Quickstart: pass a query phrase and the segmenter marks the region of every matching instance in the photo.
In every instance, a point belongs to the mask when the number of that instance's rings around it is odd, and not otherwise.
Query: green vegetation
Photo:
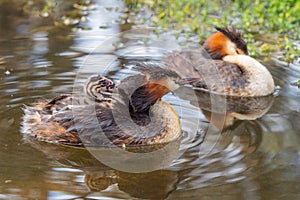
[[[71,27],[73,31],[77,31],[79,27],[78,28],[79,23],[86,20],[87,11],[92,3],[87,0],[71,0],[67,1],[47,0],[23,1],[25,0],[12,0],[10,1],[6,0],[0,1],[0,7],[4,4],[10,5],[10,10],[13,4],[18,9],[18,13],[22,13],[24,15],[30,16],[30,19],[36,19],[43,22],[40,23],[45,23],[50,26],[55,25],[50,28],[69,28]],[[91,27],[80,27],[81,29],[85,30],[89,30]]]
[[[171,29],[183,32],[188,36],[192,34],[198,34],[202,40],[211,34],[213,27],[218,26],[223,27],[229,25],[234,25],[237,29],[241,31],[244,37],[248,42],[248,46],[251,54],[255,56],[273,54],[287,62],[291,62],[298,57],[299,51],[292,42],[299,40],[300,24],[300,1],[294,0],[285,1],[279,0],[227,0],[223,1],[189,0],[146,0],[136,1],[126,1],[129,4],[135,5],[136,11],[143,7],[147,7],[153,11],[154,15],[151,19],[151,23],[164,29],[169,30]]]
[[[204,0],[124,0],[129,12],[135,12],[139,19],[143,14],[144,10],[150,10],[153,14],[150,18],[146,17],[142,20],[149,25],[159,27],[154,33],[159,34],[161,30],[174,30],[177,36],[183,34],[188,38],[197,34],[201,38],[201,43],[214,31],[214,27],[218,26],[222,27],[230,25],[234,25],[236,29],[240,30],[243,36],[248,42],[249,53],[253,56],[264,56],[271,55],[287,62],[291,62],[299,57],[300,50],[295,47],[294,42],[300,39],[300,1],[296,0],[214,0],[210,1]],[[90,7],[94,1],[86,0],[73,0],[67,1],[45,0],[26,1],[10,0],[1,0],[0,4],[3,10],[13,3],[17,13],[21,13],[39,21],[41,16],[48,25],[52,23],[57,28],[64,28],[68,27],[75,31],[79,29],[87,30],[91,27],[83,27],[79,23],[85,21],[88,10],[94,9]],[[99,28],[108,28],[105,24]]]
[[[290,83],[292,84],[290,85],[297,86],[299,89],[300,87],[300,78],[298,81]]]

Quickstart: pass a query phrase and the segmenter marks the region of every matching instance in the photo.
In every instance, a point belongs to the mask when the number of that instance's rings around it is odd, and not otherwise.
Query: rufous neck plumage
[[[218,32],[214,34],[205,41],[204,46],[205,50],[208,52],[212,59],[222,59],[224,56],[229,55],[248,55],[247,45],[246,43],[241,37],[240,33],[239,33],[233,28],[224,28],[226,29],[219,28],[215,28],[219,31]]]

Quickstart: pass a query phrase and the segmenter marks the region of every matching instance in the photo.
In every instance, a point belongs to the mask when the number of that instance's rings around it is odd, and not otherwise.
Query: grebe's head
[[[148,89],[152,87],[153,86],[154,87],[165,88],[165,92],[163,95],[171,91],[173,91],[179,88],[181,82],[180,81],[181,79],[179,75],[175,72],[171,70],[160,68],[162,67],[156,67],[148,66],[147,69],[147,71],[143,72],[147,78],[148,79],[148,83],[147,85]],[[161,90],[156,90],[157,93],[162,92]]]
[[[100,75],[94,75],[90,77],[89,77],[85,84],[84,89],[85,94],[90,97],[98,101],[103,101],[110,100],[113,90],[115,87],[115,85],[111,80],[104,77]]]
[[[248,55],[247,44],[242,38],[239,32],[236,31],[234,27],[221,28],[217,27],[216,28],[218,32],[214,34],[207,39],[204,44],[205,49],[213,59],[220,59],[225,56],[228,55],[236,55],[241,54]]]
[[[143,77],[143,82],[141,86],[136,89],[133,93],[131,97],[131,104],[135,111],[145,111],[158,100],[166,94],[170,92],[175,90],[180,87],[180,82],[181,78],[176,72],[166,69],[160,67],[159,65],[151,63],[138,63],[135,68],[143,73],[136,75],[136,78]]]

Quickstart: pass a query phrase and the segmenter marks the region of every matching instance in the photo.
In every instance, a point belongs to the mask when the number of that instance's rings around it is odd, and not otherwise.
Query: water
[[[70,28],[55,27],[50,19],[24,13],[13,3],[1,4],[0,55],[0,128],[0,199],[78,199],[82,198],[97,199],[230,199],[298,199],[300,195],[299,190],[300,166],[300,129],[299,122],[300,116],[299,89],[289,84],[300,78],[300,67],[298,63],[289,66],[273,58],[265,58],[264,63],[271,72],[276,83],[280,88],[278,96],[267,100],[270,104],[270,109],[266,107],[266,114],[260,119],[239,121],[221,134],[211,126],[206,118],[210,113],[204,108],[199,109],[192,100],[184,98],[180,93],[167,95],[164,99],[174,106],[182,118],[182,123],[184,132],[180,148],[180,155],[167,168],[145,173],[132,173],[116,170],[101,163],[86,150],[45,144],[24,142],[20,130],[23,105],[32,103],[41,98],[50,98],[60,93],[72,91],[74,84],[82,84],[89,75],[102,72],[117,82],[134,72],[122,65],[132,61],[161,60],[164,52],[174,50],[195,46],[192,42],[180,37],[177,41],[172,33],[163,33],[158,38],[151,29],[135,29],[143,24],[143,19],[130,14],[126,23],[127,9],[122,1],[98,1],[86,8],[80,8],[81,15],[87,17],[78,24],[82,29],[75,31]],[[68,5],[61,4],[61,15],[68,11]],[[214,115],[212,123],[218,124],[220,116]],[[237,100],[230,100],[235,106]],[[145,10],[144,17],[149,14]]]

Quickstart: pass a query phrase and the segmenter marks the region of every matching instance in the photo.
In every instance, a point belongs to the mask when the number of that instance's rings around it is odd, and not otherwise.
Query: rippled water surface
[[[161,61],[164,53],[169,51],[195,47],[195,43],[182,37],[177,38],[171,33],[162,33],[158,37],[151,28],[142,28],[143,18],[150,14],[145,11],[141,17],[129,12],[122,1],[98,1],[88,7],[80,8],[81,17],[79,22],[65,19],[64,23],[80,23],[76,30],[70,26],[53,26],[53,21],[38,15],[29,16],[20,11],[17,6],[9,2],[1,4],[0,11],[0,116],[0,199],[78,199],[82,198],[95,199],[244,199],[300,199],[300,123],[300,90],[289,83],[300,79],[300,67],[297,63],[289,66],[272,58],[261,60],[273,75],[276,85],[281,86],[277,95],[268,99],[254,101],[266,105],[259,109],[262,117],[258,119],[238,121],[220,133],[210,124],[217,126],[223,119],[214,114],[210,123],[208,119],[211,115],[204,102],[209,102],[201,92],[197,93],[200,99],[193,101],[195,93],[188,99],[191,89],[167,95],[164,99],[173,105],[182,118],[183,134],[179,154],[170,165],[163,169],[145,173],[133,173],[116,170],[104,165],[92,156],[87,150],[46,144],[24,142],[20,130],[23,105],[32,103],[41,98],[50,98],[60,93],[72,91],[74,84],[82,84],[89,75],[103,73],[117,82],[125,77],[135,73],[124,65],[134,61]],[[251,104],[250,100],[229,99],[227,109],[236,108],[238,104]],[[67,10],[68,5],[61,8]],[[254,110],[251,106],[250,113]]]

